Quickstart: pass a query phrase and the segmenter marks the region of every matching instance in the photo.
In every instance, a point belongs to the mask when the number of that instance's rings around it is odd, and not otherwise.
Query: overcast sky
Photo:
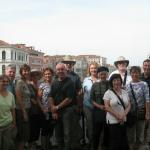
[[[112,64],[118,56],[122,55],[129,59],[131,65],[141,65],[143,60],[150,54],[150,0],[4,0],[0,0],[1,7],[0,12],[0,40],[3,40],[9,43],[24,43],[28,46],[34,46],[36,49],[41,50],[48,55],[65,54],[77,55],[84,54],[93,54],[102,56],[107,58],[107,62]]]

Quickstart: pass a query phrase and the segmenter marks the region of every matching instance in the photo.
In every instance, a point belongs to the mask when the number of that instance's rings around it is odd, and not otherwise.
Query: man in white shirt
[[[110,74],[109,79],[113,74],[117,74],[116,73],[121,75],[121,77],[123,81],[123,86],[122,84],[123,87],[131,81],[131,76],[129,76],[127,72],[127,68],[129,64],[129,60],[125,59],[125,57],[124,56],[120,56],[116,59],[118,60],[114,62],[115,67],[116,65],[117,70],[114,71]]]

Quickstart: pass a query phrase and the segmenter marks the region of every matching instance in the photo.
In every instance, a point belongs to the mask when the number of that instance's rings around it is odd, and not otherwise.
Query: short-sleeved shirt
[[[50,97],[48,97],[50,93],[51,89],[51,87],[50,83],[44,82],[42,82],[39,87],[40,90],[42,90],[42,98],[41,103],[44,107],[49,108],[49,99],[48,98]]]
[[[100,82],[96,82],[92,85],[91,92],[91,100],[96,102],[97,104],[104,105],[104,102],[103,97],[106,91],[108,90],[109,86],[109,82],[107,81],[98,81]],[[95,107],[94,106],[93,113],[93,117],[94,121],[101,122],[105,122],[106,120],[106,114],[104,110],[99,109]]]
[[[6,97],[5,97],[1,95],[0,96],[0,127],[3,127],[8,125],[12,123],[13,120],[11,110],[15,108],[15,102],[13,94],[12,94],[10,91]]]
[[[100,104],[104,104],[103,97],[105,93],[108,89],[109,87],[109,82],[107,81],[98,81],[100,82],[96,82],[92,85],[91,92],[91,99],[97,103]]]
[[[20,80],[17,81],[16,85],[16,89],[19,89],[22,94],[22,99],[24,103],[25,108],[27,109],[31,107],[31,100],[30,102],[31,98],[31,95],[30,90],[27,83],[24,81],[20,79]],[[16,103],[16,109],[20,109],[18,103]]]
[[[15,80],[12,81],[8,84],[7,89],[9,91],[14,95],[15,95]]]
[[[75,89],[79,90],[80,89],[82,88],[81,81],[80,82],[80,77],[78,76],[79,75],[72,71],[68,73],[67,76],[71,78],[71,79],[75,85]]]
[[[84,92],[84,96],[83,105],[88,107],[92,109],[93,107],[92,101],[90,95],[92,86],[94,82],[92,79],[91,75],[90,77],[86,77],[83,82],[83,86],[82,87]]]
[[[41,111],[40,110],[39,106],[34,104],[32,101],[32,99],[35,101],[37,101],[38,92],[37,88],[30,83],[29,83],[28,87],[29,87],[31,95],[31,108],[30,113],[33,114],[37,114]]]
[[[72,84],[74,84],[70,78],[68,77],[67,76],[64,80],[60,81],[56,78],[55,79],[52,84],[51,89],[51,91],[49,97],[52,97],[54,99],[55,105],[57,105],[61,103],[65,98],[70,98],[68,99],[73,100],[73,96],[74,92],[75,88],[74,90],[74,85]],[[70,106],[72,104],[71,102]]]
[[[135,95],[139,110],[141,108],[143,108],[145,107],[145,103],[148,102],[150,102],[149,95],[149,89],[147,83],[143,81],[140,81],[135,83],[131,82],[131,84],[134,92],[134,96]],[[131,109],[135,109],[135,104],[131,90],[130,85],[129,83],[126,87],[126,89],[129,95],[131,101],[131,105],[132,105]]]
[[[107,90],[103,97],[104,101],[110,101],[110,107],[115,111],[119,113],[123,113],[124,111],[124,109],[121,103],[118,98],[114,93],[113,91],[109,89],[110,90]],[[107,112],[106,117],[106,122],[109,124],[114,124],[119,123],[116,117],[115,117],[109,112]],[[119,95],[122,100],[123,100],[125,107],[127,107],[129,103],[129,100],[128,93],[124,90],[122,88],[121,95]]]
[[[82,89],[81,81],[80,80],[80,76],[79,78],[78,74],[74,73],[76,72],[71,71],[67,73],[67,76],[73,81],[75,90],[74,93],[74,104],[76,104],[77,91],[81,89]]]

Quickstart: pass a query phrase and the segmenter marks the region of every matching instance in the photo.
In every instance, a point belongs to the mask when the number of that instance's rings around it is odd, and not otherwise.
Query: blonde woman
[[[88,68],[88,72],[89,76],[84,79],[83,84],[84,99],[83,100],[83,109],[84,115],[86,119],[86,124],[88,132],[89,146],[90,147],[92,146],[93,132],[93,125],[92,112],[93,108],[92,99],[90,97],[91,90],[93,83],[95,83],[96,82],[98,78],[97,77],[97,72],[98,64],[94,62],[95,63],[91,63]]]

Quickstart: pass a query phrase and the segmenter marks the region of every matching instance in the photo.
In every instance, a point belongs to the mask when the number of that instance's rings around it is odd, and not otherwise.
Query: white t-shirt
[[[116,96],[112,90],[107,90],[104,95],[103,99],[105,100],[103,101],[110,101],[110,107],[112,107],[112,109],[119,113],[124,112],[124,109],[120,101],[117,96]],[[109,124],[114,124],[119,123],[116,117],[114,117],[111,113],[107,112],[106,117],[106,122]],[[122,89],[120,97],[123,101],[126,108],[128,106],[129,100],[128,93],[126,91]]]

